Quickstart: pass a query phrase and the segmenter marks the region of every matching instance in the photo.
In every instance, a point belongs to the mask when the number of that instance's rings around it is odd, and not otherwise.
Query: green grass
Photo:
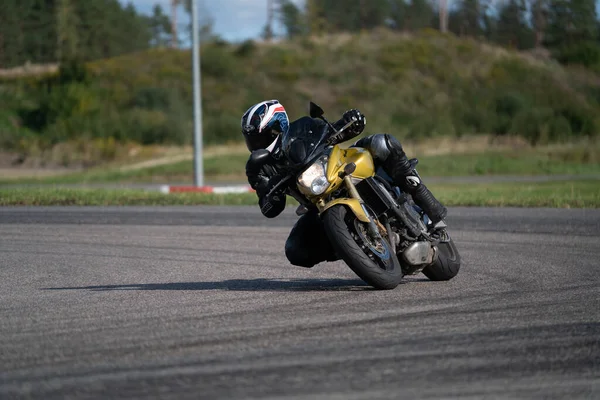
[[[600,208],[600,180],[591,180],[561,181],[513,183],[477,184],[461,184],[457,185],[443,184],[434,184],[430,185],[431,190],[440,200],[444,204],[450,206],[483,206],[506,207],[542,207],[565,208]]]
[[[600,180],[580,180],[576,181],[560,181],[524,183],[478,184],[434,184],[429,186],[435,195],[447,206],[490,206],[588,208],[600,208]],[[165,194],[135,190],[78,189],[0,189],[0,206],[27,205],[94,205],[98,206],[117,205],[257,205],[257,198],[254,193],[216,195],[195,193]],[[288,197],[288,205],[298,204]]]
[[[84,206],[121,206],[150,205],[155,206],[178,205],[250,205],[257,204],[257,197],[254,193],[234,194],[177,193],[173,194],[166,194],[136,190],[94,189],[71,189],[55,188],[51,189],[33,188],[25,188],[21,189],[0,189],[0,206],[47,206],[52,205],[65,206],[69,205]]]
[[[564,174],[569,175],[600,174],[600,162],[577,161],[566,159],[561,159],[560,156],[531,151],[521,153],[501,152],[487,152],[479,154],[467,154],[455,155],[451,154],[440,156],[431,156],[419,158],[419,163],[417,167],[419,173],[425,176],[458,176],[509,175],[551,175]],[[596,155],[600,159],[600,150]]]
[[[592,145],[588,147],[566,147],[562,149],[538,149],[518,151],[486,151],[470,154],[453,154],[419,157],[418,171],[424,177],[503,175],[600,175],[600,146]],[[99,168],[65,175],[40,178],[0,179],[0,184],[15,183],[167,183],[193,182],[193,160],[134,170],[122,171],[115,169],[108,170]],[[212,156],[204,158],[204,170],[206,179],[210,181],[245,181],[245,164],[249,155],[244,153],[225,156]]]

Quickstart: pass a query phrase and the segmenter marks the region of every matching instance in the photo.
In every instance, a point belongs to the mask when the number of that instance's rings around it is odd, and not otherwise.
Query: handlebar
[[[328,139],[327,139],[326,143],[329,145],[335,144],[335,143],[339,138],[340,140],[341,133],[356,122],[356,120],[352,120],[349,122],[333,135]]]

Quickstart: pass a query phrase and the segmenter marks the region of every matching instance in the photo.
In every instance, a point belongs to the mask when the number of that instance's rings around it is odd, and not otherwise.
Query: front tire
[[[325,211],[323,219],[326,233],[335,251],[358,276],[367,283],[377,289],[387,290],[396,288],[403,277],[400,264],[389,243],[382,238],[378,244],[383,249],[384,256],[379,256],[373,251],[369,250],[368,244],[363,242],[357,228],[361,222],[357,222],[357,217],[343,205],[336,205]]]
[[[457,275],[460,269],[461,259],[452,239],[438,244],[438,256],[435,262],[422,270],[423,274],[433,281],[446,281],[451,279]]]

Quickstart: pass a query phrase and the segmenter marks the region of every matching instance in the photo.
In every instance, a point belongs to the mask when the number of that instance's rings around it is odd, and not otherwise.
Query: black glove
[[[273,188],[281,181],[281,176],[278,175],[271,178],[261,194],[257,189],[259,196],[259,204],[263,215],[269,218],[273,218],[281,213],[285,207],[286,202],[285,199],[285,185],[270,193]]]
[[[342,119],[345,125],[351,121],[357,121],[345,130],[356,136],[358,136],[364,130],[366,123],[366,118],[359,110],[355,109],[347,110],[343,115]]]
[[[366,119],[362,113],[356,109],[352,109],[345,112],[342,118],[333,125],[338,130],[342,129],[346,125],[351,121],[355,121],[354,123],[343,131],[334,135],[329,138],[328,143],[331,144],[338,144],[353,138],[361,134],[366,124]]]
[[[285,197],[285,184],[284,184],[272,193],[268,200],[274,202],[280,202],[283,197]],[[281,176],[277,175],[270,178],[264,190],[264,196],[270,193],[273,188],[282,180]]]

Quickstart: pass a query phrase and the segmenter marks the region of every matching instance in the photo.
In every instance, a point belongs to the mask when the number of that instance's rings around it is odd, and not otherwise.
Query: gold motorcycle
[[[295,198],[300,204],[296,213],[300,215],[316,208],[324,224],[326,233],[335,251],[362,280],[377,289],[394,289],[405,275],[413,275],[421,272],[433,281],[448,280],[456,276],[460,267],[460,256],[443,223],[433,227],[428,217],[412,200],[410,195],[401,191],[382,170],[376,171],[372,156],[367,150],[359,147],[341,148],[337,142],[342,132],[355,122],[350,122],[338,131],[324,117],[324,112],[316,103],[310,102],[310,117],[321,119],[326,123],[322,132],[302,131],[289,131],[282,137],[282,149],[287,159],[286,175],[270,192],[285,188],[286,194]],[[417,160],[412,158],[411,163],[416,167]]]

